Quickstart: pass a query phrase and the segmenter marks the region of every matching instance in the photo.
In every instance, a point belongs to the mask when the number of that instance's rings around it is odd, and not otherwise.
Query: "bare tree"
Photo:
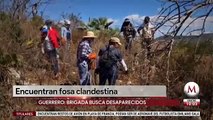
[[[38,4],[36,3],[32,5],[32,11],[33,17],[37,15],[38,11]]]
[[[20,19],[24,17],[26,11],[27,5],[30,1],[31,0],[24,0],[26,1],[22,0],[12,0],[11,3],[10,12],[13,18]]]
[[[40,8],[42,5],[46,5],[50,4],[52,0],[38,0],[35,2],[30,2],[32,3],[28,6],[31,7],[31,12],[33,16],[33,17],[37,15],[38,15],[39,6]],[[45,10],[41,11],[41,17],[42,15],[44,11]],[[46,7],[45,6],[45,8],[46,8]]]
[[[155,30],[157,30],[166,35],[172,36],[173,38],[178,35],[182,36],[183,35],[187,35],[192,34],[196,32],[197,33],[203,34],[205,31],[205,27],[207,22],[207,18],[212,14],[213,8],[213,4],[212,0],[161,0],[162,4],[162,6],[158,16],[155,20],[156,27]],[[170,57],[172,49],[173,44],[175,39],[171,39],[170,46],[168,54],[167,69],[166,74],[166,78],[168,82],[168,87],[170,82],[169,78],[170,64]],[[201,21],[202,26],[201,24],[198,29],[197,27],[193,27],[193,24],[199,20],[200,21]],[[163,30],[163,31],[160,30],[164,29]]]
[[[159,15],[156,19],[156,30],[163,27],[163,26],[168,28],[168,31],[167,29],[166,34],[171,34],[174,36],[186,34],[190,34],[194,32],[200,32],[201,34],[205,32],[205,27],[207,18],[212,14],[213,8],[213,4],[212,0],[163,0],[162,3],[162,7],[159,13]],[[199,28],[191,29],[190,31],[189,26],[193,25],[197,20],[202,20],[202,26]]]
[[[18,19],[19,20],[23,18],[27,18],[32,15],[35,16],[37,15],[39,7],[46,4],[49,4],[51,0],[9,0],[11,1],[7,0],[1,0],[0,3],[0,11],[8,13],[15,19]]]

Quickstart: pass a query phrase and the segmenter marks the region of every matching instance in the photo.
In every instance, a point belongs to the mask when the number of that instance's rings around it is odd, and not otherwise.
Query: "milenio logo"
[[[184,87],[184,93],[189,97],[196,97],[199,93],[199,89],[200,91],[198,84],[194,82],[188,82]]]

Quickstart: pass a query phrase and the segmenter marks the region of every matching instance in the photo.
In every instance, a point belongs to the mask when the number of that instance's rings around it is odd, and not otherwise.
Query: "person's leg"
[[[54,73],[54,75],[57,75],[59,72],[59,66],[57,57],[57,53],[55,49],[53,50],[48,52],[49,54],[50,61],[51,63],[52,69]]]
[[[69,61],[69,64],[72,60],[72,57],[70,53],[71,51],[71,40],[67,40],[67,49],[66,47],[67,58],[66,59],[68,63]]]
[[[151,56],[151,48],[150,43],[151,45],[151,39],[146,39],[147,52],[147,58],[150,58]]]
[[[116,81],[118,77],[118,68],[115,66],[114,66],[111,71],[109,75],[108,76],[109,85],[115,85],[116,83]]]
[[[55,49],[56,53],[56,58],[59,59],[60,57],[59,53],[59,49]]]
[[[129,49],[128,48],[128,41],[129,43],[128,37],[125,36],[125,50]]]
[[[92,75],[90,70],[88,71],[87,72],[86,82],[85,85],[90,85],[91,83]]]
[[[78,67],[79,71],[80,81],[80,85],[87,85],[88,83],[88,66],[86,62],[83,62],[79,63]]]
[[[145,46],[146,43],[144,38],[141,38],[141,48],[144,49],[145,49],[145,48],[146,44]]]
[[[131,38],[133,37],[129,38],[129,50],[131,50],[132,46],[133,38]]]
[[[69,51],[71,47],[71,40],[67,40],[67,51]]]
[[[106,83],[107,77],[107,73],[102,71],[102,72],[99,73],[99,85],[105,85]]]

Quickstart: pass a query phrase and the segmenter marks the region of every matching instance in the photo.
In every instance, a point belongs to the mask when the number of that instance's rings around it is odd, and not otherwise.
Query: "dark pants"
[[[113,66],[112,69],[107,70],[103,68],[100,69],[99,77],[100,83],[99,81],[99,85],[105,85],[107,80],[108,80],[109,85],[115,85],[116,83],[116,81],[118,77],[118,70],[117,66]]]
[[[133,39],[134,38],[126,36],[125,39],[126,40],[125,45],[125,49],[128,50],[129,49],[130,51],[132,47],[132,43]]]
[[[57,53],[56,49],[52,49],[54,50],[48,51],[46,52],[49,60],[51,64],[52,68],[53,71],[55,75],[58,73],[59,73],[59,66],[57,57]]]
[[[67,49],[68,53],[71,47],[71,40],[69,39],[68,38],[66,46],[66,51]]]

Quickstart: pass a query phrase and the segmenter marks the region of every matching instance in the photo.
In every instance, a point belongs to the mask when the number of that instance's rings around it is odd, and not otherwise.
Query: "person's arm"
[[[151,31],[152,35],[152,39],[154,39],[154,35],[156,30],[155,29],[154,25],[150,24]]]
[[[45,34],[41,32],[40,35],[40,40],[37,46],[37,47],[41,48],[39,47],[42,47],[42,43],[43,44],[45,39],[44,35]]]
[[[123,23],[120,30],[120,33],[124,31],[124,23]]]
[[[47,35],[47,33],[43,32],[41,32],[41,41],[39,42],[43,43]]]
[[[66,41],[62,34],[60,35],[56,29],[56,34],[57,40],[59,43],[60,41],[63,47],[66,43]]]
[[[121,63],[125,71],[129,70],[128,69],[126,64],[123,58],[120,63]]]
[[[65,38],[65,30],[63,26],[61,29],[61,37]]]
[[[136,35],[136,31],[134,27],[133,28],[133,37],[134,39]]]
[[[61,35],[63,38],[63,27],[61,27]]]
[[[81,50],[82,50],[81,53],[81,58],[85,60],[89,60],[89,58],[88,58],[90,53],[92,52],[90,47],[89,44],[86,43],[82,45]]]
[[[57,39],[59,40],[57,41],[61,41],[62,37],[58,32],[59,31],[55,30]]]
[[[127,65],[126,64],[120,51],[118,51],[117,56],[118,59],[120,63],[123,67],[125,71],[128,71]]]
[[[137,30],[138,34],[140,34],[140,31],[143,29],[144,25],[142,23],[142,26],[141,24]]]
[[[73,30],[69,29],[70,33],[70,39],[72,42],[72,31]]]
[[[59,38],[58,40],[59,36],[57,31],[55,31],[57,30],[51,27],[48,31],[48,36],[52,43],[54,48],[59,48],[60,47],[59,44],[59,40],[58,42]]]
[[[106,50],[108,48],[103,48],[99,50],[97,60],[96,58],[97,62],[96,60],[96,66],[95,73],[98,74],[99,74],[100,68],[100,58]]]
[[[41,28],[40,26],[40,36],[41,40],[38,45],[40,46],[44,41],[46,37],[48,32],[47,28],[44,27],[46,26],[42,26]]]
[[[66,43],[66,42],[65,38],[60,35],[59,33],[55,28],[55,33],[57,41],[56,41],[58,44],[58,48],[61,47],[60,45],[64,46]]]

